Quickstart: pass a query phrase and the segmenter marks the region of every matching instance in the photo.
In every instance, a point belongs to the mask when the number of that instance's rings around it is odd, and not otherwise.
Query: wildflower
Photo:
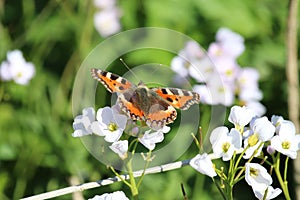
[[[208,153],[204,153],[204,154],[201,155],[201,154],[196,155],[190,162],[190,166],[192,167],[201,173],[208,176],[213,177],[217,175],[214,169],[213,163],[212,162],[210,158],[207,154]]]
[[[230,111],[229,117],[228,118],[229,122],[233,123],[235,126],[235,128],[241,132],[243,132],[244,127],[249,123],[254,116],[254,112],[250,109],[244,106],[243,107],[237,106],[233,106]]]
[[[233,153],[241,148],[242,141],[242,137],[240,133],[235,129],[231,129],[230,133],[228,129],[229,128],[222,126],[213,130],[210,137],[210,142],[211,142],[214,154],[217,157],[222,157],[223,161],[227,161],[231,159]]]
[[[253,155],[254,157],[258,157],[261,153],[263,147],[261,139],[260,141],[257,134],[253,134],[253,132],[252,131],[251,135],[244,140],[244,148],[247,148],[243,157],[244,159],[248,159]]]
[[[199,60],[193,60],[190,67],[188,68],[188,72],[190,76],[196,80],[198,82],[207,82],[210,78],[212,76],[216,73],[215,67],[212,62],[208,57],[207,55]]]
[[[275,128],[271,122],[266,118],[268,117],[263,117],[259,118],[254,118],[250,123],[250,127],[254,134],[257,134],[259,139],[264,142],[267,141],[269,141],[271,139],[275,132]]]
[[[156,143],[162,142],[164,138],[164,133],[170,132],[169,131],[170,129],[171,128],[166,126],[154,132],[150,133],[153,130],[147,130],[143,136],[143,137],[137,139],[144,145],[144,146],[150,150],[153,150],[155,147]]]
[[[114,0],[94,0],[94,4],[97,8],[102,9],[109,9],[114,7],[116,3],[116,1]]]
[[[97,114],[97,121],[93,122],[91,127],[93,132],[98,135],[101,136],[105,136],[104,140],[105,139],[108,142],[114,142],[118,141],[122,134],[126,126],[127,118],[125,115],[119,114],[115,112],[112,108],[108,107],[106,107],[98,109]]]
[[[85,107],[82,111],[82,115],[80,115],[76,116],[73,123],[73,127],[74,131],[72,134],[73,137],[81,137],[87,135],[91,135],[92,133],[91,125],[95,120],[95,112],[94,108],[90,107],[86,108]]]
[[[249,101],[245,102],[245,106],[246,106],[251,109],[252,109],[256,116],[260,116],[259,117],[266,113],[266,107],[259,102],[260,101],[252,100],[254,101]]]
[[[242,36],[237,33],[234,32],[227,28],[220,28],[217,33],[216,36],[216,41],[222,46],[223,52],[225,52],[227,56],[229,56],[233,58],[236,58],[241,55],[244,51],[245,50],[244,39]]]
[[[17,50],[13,50],[15,51],[8,52],[7,55],[7,61],[2,62],[1,66],[0,67],[0,78],[5,81],[14,80],[17,84],[24,85],[28,84],[29,82],[33,77],[35,73],[35,68],[33,64],[29,62],[26,62],[21,51]]]
[[[297,156],[297,152],[300,148],[300,135],[296,134],[295,127],[293,123],[287,120],[283,120],[278,127],[278,135],[275,135],[271,140],[271,147],[272,147],[277,151],[295,160]]]
[[[255,163],[246,163],[245,168],[246,166],[245,175],[245,179],[247,183],[251,186],[255,195],[258,199],[263,199],[265,192],[267,191],[266,199],[272,199],[276,197],[281,193],[281,189],[277,188],[278,189],[274,189],[271,185],[272,183],[272,179],[270,175],[264,167],[259,164]]]
[[[271,118],[271,120],[272,124],[276,127],[278,127],[280,124],[284,119],[282,116],[273,115]],[[277,134],[277,131],[276,132]]]
[[[129,200],[126,196],[123,191],[115,191],[117,192],[110,193],[106,193],[99,196],[100,195],[93,196],[95,197],[88,199],[91,200]]]
[[[121,140],[116,142],[115,142],[111,145],[109,146],[111,150],[118,154],[120,158],[124,160],[126,158],[127,158],[128,145],[128,141],[126,140]]]
[[[94,15],[94,26],[101,36],[106,37],[116,33],[120,31],[121,27],[121,25],[119,19],[120,15],[120,11],[116,8],[110,8],[112,9],[108,9],[102,10],[98,12]]]
[[[188,69],[189,65],[188,61],[187,61],[181,57],[179,56],[177,56],[173,58],[171,62],[171,69],[182,76],[182,77],[186,77],[188,74]]]
[[[206,83],[206,85],[198,85],[194,86],[194,91],[195,91],[200,94],[201,98],[204,96],[204,99],[209,103],[213,105],[222,104],[227,106],[232,105],[232,104],[234,100],[234,94],[233,85],[224,83],[222,81],[218,75],[214,75],[210,77],[210,78]]]
[[[248,184],[253,188],[253,187],[258,188],[262,188],[260,189],[265,190],[268,186],[272,184],[272,179],[270,175],[264,167],[259,164],[255,163],[246,163],[245,166],[246,167],[245,174],[245,179]]]
[[[274,189],[272,186],[268,186],[267,189],[265,189],[257,187],[252,188],[256,198],[260,199],[258,200],[263,200],[263,199],[265,195],[266,190],[267,192],[266,197],[265,199],[267,200],[276,198],[276,197],[283,191],[279,188]]]

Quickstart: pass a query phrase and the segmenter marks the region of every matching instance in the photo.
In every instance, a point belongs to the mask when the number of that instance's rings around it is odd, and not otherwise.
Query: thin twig
[[[117,177],[101,180],[94,182],[85,183],[80,185],[67,187],[65,188],[49,192],[44,193],[37,195],[21,199],[22,200],[33,200],[48,199],[72,193],[86,190],[111,184],[117,182],[121,181],[120,177],[115,176]],[[185,166],[188,165],[190,160],[183,160],[185,161],[180,161],[163,165],[150,168],[149,168],[145,170],[145,174],[151,174],[158,173],[166,171],[168,171],[180,168]],[[140,170],[133,173],[135,177],[140,177],[143,173],[144,170]],[[129,179],[129,175],[120,175],[124,180]]]

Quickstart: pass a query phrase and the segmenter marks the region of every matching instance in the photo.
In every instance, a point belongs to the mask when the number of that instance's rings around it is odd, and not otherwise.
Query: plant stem
[[[130,182],[131,187],[130,188],[131,190],[132,196],[134,199],[138,199],[138,191],[134,176],[132,166],[132,159],[131,157],[126,165],[128,171]]]
[[[143,171],[143,172],[137,184],[137,187],[138,189],[142,181],[145,174],[145,172],[149,165],[150,164],[151,156],[152,151],[150,150],[147,156],[145,165]]]
[[[279,153],[276,159],[276,161],[274,165],[274,169],[277,177],[282,189],[286,199],[289,200],[291,199],[289,194],[288,187],[288,182],[285,180],[283,180],[280,172],[280,155]],[[286,166],[287,168],[287,165]]]
[[[112,166],[109,166],[109,167],[114,174],[124,183],[128,186],[131,187],[130,183],[129,183],[117,172],[115,170]]]

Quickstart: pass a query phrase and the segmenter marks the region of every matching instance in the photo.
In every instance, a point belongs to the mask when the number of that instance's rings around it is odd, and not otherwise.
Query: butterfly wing
[[[158,94],[161,97],[166,100],[169,104],[178,109],[186,110],[187,109],[192,105],[196,103],[199,104],[200,102],[200,97],[198,93],[191,91],[175,88],[152,88],[152,90]]]
[[[122,93],[130,88],[135,88],[136,86],[126,79],[118,75],[109,72],[94,68],[91,69],[91,74],[93,78],[97,80],[103,84],[109,92],[114,93],[114,92],[118,92]]]
[[[154,91],[149,91],[149,100],[151,103],[145,117],[145,120],[148,126],[155,130],[161,129],[162,128],[167,124],[171,123],[175,120],[177,116],[177,112],[173,106],[169,105],[169,103],[160,97],[155,94],[156,95],[152,95],[150,94]]]

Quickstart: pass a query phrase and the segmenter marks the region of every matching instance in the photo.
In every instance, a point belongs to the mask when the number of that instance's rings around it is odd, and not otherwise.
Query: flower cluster
[[[265,107],[259,102],[262,98],[262,93],[258,86],[259,72],[253,68],[249,67],[240,67],[236,59],[242,54],[245,48],[244,43],[244,39],[240,35],[225,28],[218,29],[216,36],[216,41],[210,44],[208,50],[207,55],[204,51],[198,44],[192,41],[186,43],[186,46],[180,51],[179,56],[174,57],[171,63],[171,68],[181,76],[176,77],[176,81],[186,80],[182,78],[193,78],[198,84],[194,85],[194,90],[200,94],[202,102],[211,105],[222,104],[229,107],[235,103],[236,96],[240,105],[246,105],[254,110],[259,117],[265,113]]]
[[[24,85],[28,84],[35,74],[35,69],[34,65],[30,62],[26,62],[21,51],[17,50],[14,50],[7,53],[7,60],[2,62],[0,66],[0,79],[3,81],[8,81],[12,80],[16,83],[22,85]]]
[[[73,123],[73,127],[74,131],[72,135],[74,137],[80,137],[93,134],[95,135],[104,137],[104,140],[111,143],[110,148],[113,152],[117,153],[121,159],[127,158],[128,150],[128,142],[127,138],[130,136],[136,136],[138,141],[146,147],[147,149],[152,150],[155,148],[156,143],[162,142],[164,138],[164,133],[169,132],[170,128],[166,126],[159,130],[155,131],[151,129],[147,130],[142,134],[138,134],[139,132],[138,127],[133,124],[135,123],[122,113],[121,114],[119,107],[116,105],[111,108],[110,107],[106,107],[98,109],[97,114],[93,107],[84,108],[81,115],[76,116]],[[121,139],[123,135],[125,139]],[[129,134],[123,134],[124,132]]]
[[[115,0],[94,0],[94,4],[99,10],[95,13],[94,18],[94,25],[96,29],[102,37],[106,37],[116,33],[120,31],[121,27],[120,20],[121,13],[119,9],[115,6],[116,2]]]
[[[243,158],[248,160],[245,165],[241,170],[241,172],[245,171],[245,178],[247,182],[252,188],[255,195],[258,199],[263,199],[263,197],[270,199],[274,198],[281,193],[281,189],[275,189],[271,186],[272,180],[266,169],[259,164],[251,162],[254,157],[261,158],[263,162],[267,160],[269,156],[264,156],[262,151],[263,147],[267,147],[267,151],[272,159],[274,164],[271,164],[271,161],[265,162],[268,164],[280,173],[278,164],[279,162],[280,156],[275,156],[275,152],[278,152],[278,155],[283,154],[289,158],[294,159],[297,157],[297,151],[300,150],[300,135],[296,133],[294,124],[291,121],[285,120],[280,116],[272,116],[271,121],[269,121],[267,117],[257,117],[254,111],[246,107],[234,106],[231,109],[228,120],[234,124],[234,128],[229,129],[224,126],[218,127],[211,132],[210,139],[213,153],[209,155],[205,153],[201,155],[199,154],[190,161],[190,165],[198,171],[211,177],[219,176],[222,178],[224,174],[223,170],[219,170],[212,164],[212,159],[222,158],[223,161],[231,161],[229,173],[231,173],[225,177],[234,177],[233,179],[228,178],[229,184],[234,184],[240,179],[241,173],[237,175],[235,174],[238,170],[238,165],[242,157]],[[282,187],[286,187],[283,183]]]

